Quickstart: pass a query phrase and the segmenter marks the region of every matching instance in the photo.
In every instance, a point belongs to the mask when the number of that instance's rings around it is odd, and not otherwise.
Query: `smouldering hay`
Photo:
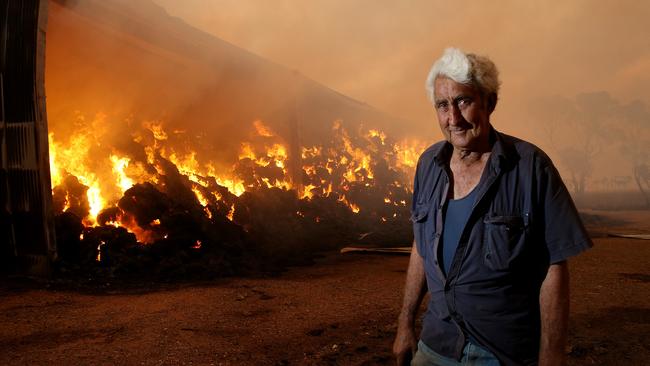
[[[376,130],[351,137],[340,123],[335,123],[328,145],[305,147],[291,160],[291,153],[282,140],[268,129],[253,139],[254,143],[243,143],[239,158],[228,173],[220,175],[214,162],[200,163],[195,154],[183,155],[169,145],[168,136],[160,133],[162,127],[137,132],[149,136],[135,139],[129,144],[135,153],[120,157],[113,150],[107,158],[113,165],[110,172],[89,172],[85,175],[97,178],[87,187],[88,178],[80,179],[66,172],[64,163],[56,162],[59,185],[53,188],[61,253],[60,268],[103,277],[168,279],[199,278],[238,274],[251,270],[275,268],[290,264],[303,263],[319,251],[335,249],[351,244],[384,245],[408,245],[411,241],[408,202],[413,159],[382,133]],[[110,199],[101,196],[102,186],[113,183],[108,191],[121,192],[121,196]],[[261,122],[257,121],[256,128],[259,134]],[[97,151],[110,149],[100,146]]]

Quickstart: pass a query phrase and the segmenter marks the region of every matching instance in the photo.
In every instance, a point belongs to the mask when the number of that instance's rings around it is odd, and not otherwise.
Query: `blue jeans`
[[[472,343],[468,343],[463,350],[463,355],[460,361],[442,356],[435,352],[421,341],[418,344],[418,349],[411,363],[411,366],[500,366],[500,362],[498,360],[491,352],[484,348]]]

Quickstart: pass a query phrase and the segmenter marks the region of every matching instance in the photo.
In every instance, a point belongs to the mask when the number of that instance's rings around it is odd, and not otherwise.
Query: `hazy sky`
[[[561,95],[573,98],[577,93],[604,90],[623,103],[639,99],[650,105],[650,1],[596,1],[584,0],[562,1],[511,1],[351,0],[154,0],[171,14],[196,27],[268,59],[284,65],[349,96],[368,103],[392,115],[407,119],[424,128],[435,128],[435,117],[424,93],[423,83],[429,68],[445,47],[452,45],[491,57],[501,71],[502,91],[493,122],[497,127],[513,133],[535,136],[535,128],[528,119],[527,106],[540,95]]]

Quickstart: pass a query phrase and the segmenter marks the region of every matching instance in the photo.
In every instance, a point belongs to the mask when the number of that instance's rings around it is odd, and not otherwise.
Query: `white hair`
[[[443,54],[433,65],[426,80],[425,87],[430,101],[434,103],[435,80],[439,76],[444,76],[458,83],[475,86],[486,95],[494,94],[496,96],[498,93],[500,82],[498,78],[498,71],[495,65],[489,58],[472,54],[468,54],[457,48],[450,47],[445,50]]]

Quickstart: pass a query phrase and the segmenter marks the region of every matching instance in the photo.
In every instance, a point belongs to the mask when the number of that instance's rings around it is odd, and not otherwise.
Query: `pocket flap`
[[[509,227],[524,227],[524,220],[522,216],[486,216],[483,221],[485,224],[500,225],[505,225]]]

